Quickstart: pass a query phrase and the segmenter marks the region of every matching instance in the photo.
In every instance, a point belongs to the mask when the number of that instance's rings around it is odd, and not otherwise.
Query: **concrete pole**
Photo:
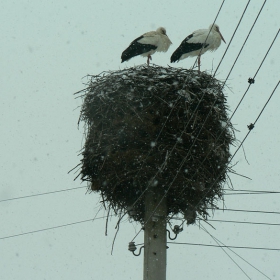
[[[144,238],[144,267],[143,280],[166,280],[166,246],[167,242],[166,233],[166,219],[167,211],[166,198],[162,196],[164,196],[164,192],[162,192],[157,188],[151,187],[146,191],[145,198],[145,215]],[[153,214],[154,210],[156,212]]]

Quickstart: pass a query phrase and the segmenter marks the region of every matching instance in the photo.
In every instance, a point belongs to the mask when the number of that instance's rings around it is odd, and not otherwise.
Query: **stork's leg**
[[[198,72],[200,72],[200,61],[201,63],[200,58],[200,54],[198,57]]]
[[[149,61],[153,59],[152,58],[150,54],[149,56],[148,54],[147,63],[149,67]]]

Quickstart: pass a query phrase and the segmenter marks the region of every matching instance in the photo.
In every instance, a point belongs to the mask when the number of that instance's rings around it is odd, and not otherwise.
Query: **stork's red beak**
[[[221,38],[224,42],[225,43],[226,43],[221,33],[220,34],[220,30],[219,33],[221,37]]]

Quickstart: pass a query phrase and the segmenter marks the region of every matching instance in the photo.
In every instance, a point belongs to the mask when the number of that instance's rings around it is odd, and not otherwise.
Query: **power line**
[[[203,99],[205,92],[204,92],[192,115],[185,127],[180,137],[182,136],[188,126],[200,104]],[[251,0],[249,0],[245,8],[238,24],[234,33],[231,38],[230,42],[228,45],[227,50],[231,43],[234,36],[239,26],[244,15]],[[151,181],[155,178],[160,171],[165,165],[167,161],[167,160],[171,155],[173,151],[176,147],[178,143],[176,143],[171,150],[168,156],[163,163]],[[203,126],[202,124],[202,128],[199,131],[197,136],[195,140],[189,149],[189,151],[183,160],[180,165],[179,170],[180,171],[190,152],[198,136],[202,130]],[[144,194],[150,185],[149,183],[147,187],[137,199],[132,206],[134,206],[140,199]],[[214,24],[218,16],[223,5],[224,1],[223,1],[219,9],[214,21]],[[213,107],[215,102],[214,102],[208,114],[204,123],[205,125],[205,123],[208,118]],[[175,177],[175,178],[171,183],[167,191],[168,192],[172,185],[178,174],[178,171]],[[140,230],[133,239],[132,242],[137,236],[141,230]],[[218,67],[215,72],[215,74],[218,69]],[[220,60],[222,61],[224,57],[225,56]],[[158,205],[160,204],[162,200],[161,200]],[[208,39],[206,38],[205,42]],[[226,50],[225,54],[228,51]],[[154,211],[156,210],[158,206],[157,206],[155,210]],[[150,216],[148,220],[151,218]],[[213,78],[215,75],[214,73]]]
[[[229,254],[230,253],[226,253],[228,252],[222,247],[221,246],[217,239],[212,236],[202,225],[201,227],[205,232],[209,234],[209,235],[216,243],[223,251],[232,261],[249,279],[251,279],[241,267]]]
[[[167,192],[168,192],[176,178],[183,165],[187,158],[190,152],[193,145],[194,145],[195,141],[194,141],[187,154],[187,155],[182,161],[177,172],[173,180],[169,186]],[[134,203],[133,206],[135,205],[144,194],[147,189],[148,189],[149,185],[147,187],[137,199]],[[153,178],[155,178],[163,166],[165,166],[166,160],[168,159],[166,159]],[[177,144],[178,143],[176,143],[171,150],[168,156],[170,159],[170,156],[172,152],[175,148]],[[191,119],[192,119],[192,116],[189,120],[182,133],[183,134]],[[139,230],[132,240],[133,241],[141,231],[142,230]],[[205,123],[208,118],[210,114],[210,110],[208,114],[204,123]],[[199,135],[202,130],[202,127],[199,131],[198,135]],[[214,105],[215,101],[212,105],[211,109],[212,109]],[[158,207],[159,206],[157,206],[155,210],[152,212],[155,212]],[[162,198],[158,204],[159,205],[161,202],[163,198]],[[198,104],[195,110],[198,108],[199,104]],[[152,216],[152,215],[147,219],[149,220]],[[203,97],[202,97],[199,103],[200,103]],[[247,5],[245,9],[246,11],[247,7]],[[204,92],[203,96],[205,94]],[[191,115],[193,116],[195,114]],[[197,136],[195,140],[197,139]],[[154,179],[150,180],[153,181],[153,180]],[[239,21],[239,23],[238,26],[240,23]]]
[[[206,220],[204,219],[199,219],[199,221],[203,221],[207,223],[210,222],[218,222],[235,223],[249,224],[258,225],[263,225],[276,226],[280,226],[280,224],[270,223],[259,222],[243,221],[224,220],[207,219]],[[179,220],[181,221],[186,219],[178,217],[173,217],[171,219],[175,220]]]
[[[224,195],[251,195],[268,194],[280,194],[280,191],[265,191],[259,190],[261,191],[249,190],[240,190],[228,189],[224,189],[224,191],[230,192],[234,192],[232,193],[224,193]]]
[[[264,6],[267,0],[265,0],[256,18],[255,19],[255,20],[242,46],[232,66],[224,82],[224,84],[225,84],[229,77],[239,57],[252,31],[255,25],[255,24],[257,21],[261,12],[262,12]],[[250,3],[246,4],[248,5]],[[226,50],[227,51],[228,47]],[[246,7],[247,9],[247,5]],[[241,22],[241,19],[240,20]],[[236,30],[235,31],[236,33]],[[262,63],[261,64],[262,66]]]
[[[18,197],[16,197],[8,199],[0,200],[0,203],[3,202],[15,200],[28,198],[33,197],[45,195],[57,193],[62,192],[74,190],[84,188],[87,186],[81,186],[83,187],[78,187],[67,189],[58,190],[49,192],[41,193],[30,195]]]
[[[267,101],[263,107],[261,111],[254,122],[249,125],[248,126],[249,131],[248,132],[242,141],[239,146],[236,150],[235,152],[231,157],[229,161],[229,164],[234,157],[243,144],[250,133],[254,127],[258,120],[262,114],[265,108],[271,99],[277,88],[280,82],[279,80],[277,84],[275,87],[272,92]],[[279,31],[278,32],[279,34]]]
[[[267,275],[262,272],[257,268],[234,251],[231,249],[227,247],[228,251],[229,250],[241,259],[252,267],[267,278],[270,279]],[[203,230],[220,246],[221,243],[222,245],[226,246],[225,244],[211,234],[210,233],[206,228],[201,225],[200,225]],[[223,251],[226,251],[223,249],[222,247]]]
[[[216,243],[223,251],[232,261],[249,279],[251,279],[247,274],[235,260],[229,255],[223,247],[221,247],[221,246],[218,242],[213,236],[209,234]],[[205,228],[204,230],[208,233],[208,230],[207,232]]]
[[[280,248],[268,248],[256,247],[238,246],[231,246],[225,245],[221,246],[209,244],[191,243],[173,242],[167,242],[168,244],[183,245],[187,245],[202,246],[211,247],[215,247],[222,248],[220,247],[227,248],[244,249],[261,250],[276,251],[280,251]]]
[[[236,32],[237,31],[242,20],[245,13],[250,2],[250,0],[247,3],[247,4],[237,25],[233,34],[228,45],[215,71],[213,76],[215,76],[215,75],[223,60],[227,52],[234,37]],[[243,47],[242,47],[233,65],[232,66],[232,67],[224,83],[224,85],[227,80],[231,72],[234,67],[237,60],[239,56],[242,51]],[[244,45],[245,45],[247,38],[246,39],[244,43]],[[266,0],[265,1],[266,3]],[[249,35],[248,36],[249,38]]]
[[[229,121],[231,120],[242,102],[250,87],[252,83],[253,82],[249,82],[249,85],[235,109],[234,111],[228,120],[228,121],[226,125],[221,132],[219,136],[215,140],[215,144],[219,140],[221,136],[224,131],[228,126]],[[267,56],[277,37],[279,33],[279,29],[273,40],[265,55],[256,72],[252,80],[254,81],[254,80]],[[201,163],[201,165],[203,164],[208,157],[211,151],[210,149]],[[211,109],[208,114],[204,123],[206,123],[206,119],[207,120],[212,109],[213,108],[216,101],[217,100],[215,100],[211,107]],[[241,144],[237,150],[241,147],[243,143],[241,143]],[[259,13],[262,11],[263,5],[262,7]],[[193,179],[196,174],[195,174],[192,177]],[[256,19],[258,18],[259,14],[258,15]],[[203,127],[204,126],[202,126],[201,131]],[[264,3],[263,6],[265,3],[264,1]],[[256,21],[254,23],[255,24]],[[251,33],[251,30],[250,31]]]
[[[244,190],[240,189],[224,189],[224,191],[228,191],[239,192],[245,192],[260,193],[280,193],[280,191],[271,191],[255,190],[246,190],[242,189]]]
[[[250,194],[251,195],[260,194],[264,195],[262,194],[279,194],[280,192],[270,192],[258,193],[252,192],[250,193],[226,193],[223,195],[245,195]]]
[[[224,220],[206,219],[208,220],[205,221],[209,222],[207,221],[211,222],[209,221],[214,222],[218,222],[233,223],[249,224],[256,225],[263,225],[276,226],[280,226],[280,224],[269,223],[255,222],[250,222],[240,221]]]
[[[200,130],[199,131],[197,136],[195,140],[190,148],[188,153],[186,157],[184,158],[182,162],[186,160],[186,158],[191,150],[192,146],[194,145],[196,140],[197,140],[198,136],[202,130],[205,123],[210,115],[211,111],[215,104],[217,99],[213,102],[213,103],[210,109]],[[265,56],[254,77],[256,76],[263,63],[263,62],[265,59],[277,36],[278,36],[279,30],[275,37],[272,43]],[[244,142],[249,133],[248,133],[244,140],[243,140],[234,154],[230,159],[227,165],[230,163],[233,158]],[[222,134],[224,130],[228,127],[228,122],[227,124],[222,131],[218,137],[215,141],[215,143],[216,143]],[[209,151],[201,163],[201,165],[204,163],[211,151]],[[257,20],[258,17],[266,1],[266,0],[265,1],[256,19]],[[228,121],[230,121],[237,109],[236,109]],[[271,97],[270,97],[266,104],[261,112],[261,114],[266,105],[269,101]],[[274,89],[271,96],[272,96],[275,90]],[[225,171],[225,167],[222,171],[223,172]],[[217,180],[213,183],[214,186]],[[191,177],[194,178],[195,174]],[[254,27],[254,25],[256,21],[255,21],[253,25]],[[277,84],[276,88],[278,86]],[[240,101],[239,105],[241,103]],[[255,123],[257,121],[256,119]],[[208,192],[205,193],[207,194],[209,191]],[[250,133],[250,130],[249,131]],[[180,168],[179,169],[180,171]],[[198,169],[199,171],[199,168]]]
[[[226,0],[223,0],[222,4],[221,4],[219,9],[214,20],[213,25],[214,25],[217,19],[220,12],[225,1]],[[196,63],[199,55],[201,55],[202,49],[204,48],[201,48],[201,49],[198,56],[197,57],[192,68],[191,69],[193,70]],[[212,29],[212,27],[209,31],[209,32],[203,44],[203,46],[206,42]],[[250,0],[249,1],[250,3]]]
[[[255,213],[270,214],[280,214],[280,212],[267,211],[255,210],[250,210],[234,209],[217,209],[209,208],[207,209],[212,209],[216,211],[229,211],[242,212]]]
[[[278,86],[280,81],[278,81],[278,82],[271,94],[267,101],[263,107],[261,111],[253,124],[250,124],[250,126],[248,126],[249,130],[247,134],[242,141],[239,146],[229,160],[227,166],[232,160],[237,153],[240,148],[243,144],[251,131],[254,127],[256,123],[260,117],[264,110],[267,105],[271,99],[274,93]],[[168,192],[176,178],[183,165],[186,160],[188,155],[182,160],[182,161],[176,174],[174,177],[173,181],[170,184],[168,188],[166,193]],[[162,197],[162,198],[155,209],[152,214],[148,219],[149,220],[158,207],[162,201],[164,197]],[[133,241],[138,235],[141,231],[143,229],[140,229],[137,234],[136,234],[132,240]],[[208,191],[208,192],[205,193],[205,195],[208,193],[211,188],[211,186]],[[223,172],[225,171],[225,167],[222,171]],[[216,182],[216,181],[212,184],[214,185]],[[190,149],[191,151],[191,148]]]
[[[239,21],[233,34],[221,60],[215,71],[213,75],[213,79],[221,63],[224,58],[225,54],[226,54],[229,47],[241,22],[244,15],[251,0],[249,0],[245,8]],[[207,116],[206,117],[204,122],[201,128],[198,133],[196,138],[193,143],[189,149],[189,151],[185,158],[189,155],[189,153],[194,145],[204,126],[216,102],[218,97],[217,96],[211,107]],[[202,100],[203,100],[204,96],[206,93],[204,92],[199,102],[194,111],[193,116],[196,111]],[[191,117],[186,126],[187,127],[190,122],[190,120],[193,118]],[[185,129],[184,129],[182,134],[181,135],[185,132]],[[226,82],[224,82],[223,87],[225,83]],[[233,65],[232,69],[234,67]],[[266,3],[266,0],[265,1]],[[176,147],[176,144],[175,145]]]
[[[280,80],[279,80],[273,91],[265,104],[262,109],[258,116],[253,124],[254,126],[258,120],[263,112],[265,108],[269,102],[278,86],[280,82]],[[280,30],[279,28],[278,32],[278,34]],[[249,129],[250,131],[250,128]]]
[[[254,26],[257,21],[260,14],[267,0],[265,0],[254,22],[239,52],[227,76],[225,81],[224,82],[222,87],[224,87],[224,86],[234,67],[241,53],[246,42],[249,37],[252,30]],[[231,38],[230,42],[227,47],[221,60],[213,75],[213,77],[214,77],[227,51],[238,28],[245,13],[250,2],[250,0],[249,0],[238,23],[236,28]],[[206,118],[206,121],[208,118],[210,113],[216,102],[216,100],[215,100]],[[262,62],[257,72],[258,72],[263,62]],[[268,53],[270,49],[269,49],[267,53]],[[229,121],[231,119],[230,117]],[[224,130],[226,128],[225,126]],[[218,136],[218,138],[217,141],[219,138]]]
[[[132,207],[139,201],[150,186],[151,183],[148,184],[148,185],[136,200],[133,204]],[[155,175],[150,181],[152,182],[157,175],[160,171],[162,167],[164,167],[166,160],[167,162],[167,157],[164,162],[159,169]],[[214,24],[220,12],[225,1],[226,0],[223,0],[222,4],[221,4],[219,9],[214,20]],[[193,113],[181,135],[182,136],[194,115],[194,113]],[[195,109],[194,112],[196,111],[203,98],[200,99],[199,103]],[[133,241],[141,231],[140,229],[137,234],[136,234],[132,240]],[[170,153],[171,154],[175,148],[177,144],[177,142],[173,147]],[[160,134],[163,129],[164,126],[163,126],[158,135],[157,138],[158,139]],[[170,115],[173,110],[173,108],[172,107],[170,114],[168,115]],[[141,167],[137,174],[138,175],[141,170]],[[152,215],[147,219],[149,220],[152,216]],[[210,32],[209,30],[209,33],[207,37],[209,36]],[[154,210],[155,212],[158,206],[157,206],[155,210]],[[206,37],[206,39],[205,42],[207,39]],[[204,96],[205,92],[203,95]],[[143,166],[144,162],[142,165]],[[177,100],[176,101],[177,103]],[[170,155],[169,156],[170,158]],[[161,201],[160,202],[161,204]]]
[[[80,186],[82,187],[77,187],[73,188],[58,190],[49,192],[41,193],[30,195],[23,196],[19,197],[10,198],[8,199],[0,200],[0,203],[3,202],[15,200],[28,198],[45,195],[57,193],[68,191],[76,190],[79,189],[88,187],[86,186]],[[263,191],[245,190],[240,190],[226,189],[225,191],[245,192],[245,191],[249,193],[239,193],[242,194],[276,194],[280,193],[280,190],[279,192],[275,191]],[[226,195],[235,195],[235,194],[223,194]],[[236,193],[237,196],[238,193]]]
[[[6,236],[4,237],[0,237],[0,240],[16,237],[26,235],[40,232],[55,229],[70,226],[87,222],[92,221],[94,221],[98,219],[102,219],[107,217],[108,216],[104,216],[102,217],[98,217],[93,219],[89,219],[81,221],[75,222],[70,223],[57,226],[41,229],[27,232],[13,235]]]
[[[220,6],[213,23],[214,24],[220,12],[225,1],[226,0],[223,0]],[[140,196],[134,203],[132,206],[134,206],[144,194],[150,185],[149,183],[148,185],[145,190],[144,190]],[[184,130],[181,135],[185,132],[186,128],[190,122],[192,118],[194,115],[194,113],[193,114],[189,120]],[[162,131],[165,124],[164,124],[159,133],[156,139],[158,139]],[[194,112],[197,110],[198,107],[203,98],[202,97],[199,103],[195,109]],[[172,149],[170,153],[173,151],[177,144],[177,142]],[[169,115],[170,115],[175,106],[173,106]],[[210,30],[205,41],[205,43],[210,33]],[[158,171],[154,177],[153,178],[160,172]],[[141,171],[141,167],[140,170],[137,174]],[[163,165],[165,164],[166,160],[165,161]],[[176,100],[176,101],[177,102],[179,99]],[[150,152],[152,150],[151,148]],[[194,65],[192,68],[193,69]],[[204,96],[205,92],[203,95]],[[153,181],[152,179],[151,181]],[[250,0],[249,1],[250,3]],[[160,171],[160,168],[159,169]]]
[[[232,114],[230,118],[228,119],[231,120],[239,107],[247,93],[250,87],[258,73],[264,62],[268,54],[276,39],[279,33],[280,28],[279,30],[278,28],[278,31],[273,40],[265,55],[256,72],[252,80],[251,80],[252,82],[251,83],[248,79],[249,84],[248,87],[242,97]]]
[[[276,85],[267,101],[263,107],[261,111],[256,119],[253,124],[251,123],[248,127],[249,131],[248,132],[234,153],[230,158],[225,168],[222,169],[219,175],[223,173],[225,171],[229,164],[235,156],[239,150],[240,148],[244,143],[246,139],[254,127],[256,123],[260,117],[264,110],[267,105],[271,99],[274,93],[278,86],[280,81],[278,81],[277,85]],[[204,197],[200,199],[200,200],[195,207],[200,203],[200,202],[208,193],[216,183],[219,177],[218,175],[217,178],[209,189],[205,192]],[[179,168],[179,172],[181,169],[182,168]],[[186,159],[185,157],[183,161]]]
[[[272,194],[279,194],[280,192],[246,192],[248,193],[244,192],[242,194],[242,192],[240,193],[226,193],[222,195],[257,195]]]

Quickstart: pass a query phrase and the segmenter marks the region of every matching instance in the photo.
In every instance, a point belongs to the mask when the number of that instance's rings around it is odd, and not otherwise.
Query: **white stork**
[[[151,55],[158,51],[159,52],[166,52],[172,43],[166,34],[166,29],[162,27],[159,27],[156,31],[152,31],[145,33],[141,36],[132,41],[128,48],[124,50],[121,56],[122,62],[126,61],[135,56],[140,55],[147,57],[147,63],[149,66],[149,61],[153,59],[152,58]]]
[[[221,33],[217,24],[211,24],[208,29],[200,29],[195,31],[184,39],[180,45],[171,56],[171,63],[174,62],[179,61],[186,58],[190,56],[198,56],[198,71],[200,71],[200,56],[207,51],[215,51],[220,45],[222,39],[226,43]]]

